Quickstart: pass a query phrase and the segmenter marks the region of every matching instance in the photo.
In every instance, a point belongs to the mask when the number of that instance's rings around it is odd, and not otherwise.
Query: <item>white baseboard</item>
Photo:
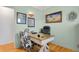
[[[5,43],[4,41],[4,43],[0,43],[0,45],[3,45],[13,43],[15,41],[10,41]]]

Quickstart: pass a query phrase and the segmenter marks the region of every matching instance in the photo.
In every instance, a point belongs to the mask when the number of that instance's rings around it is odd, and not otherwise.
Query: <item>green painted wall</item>
[[[27,14],[27,13],[31,11],[32,12],[34,13],[35,17],[35,27],[29,27],[31,31],[32,30],[37,31],[38,32],[40,28],[41,26],[42,28],[43,22],[44,21],[41,21],[43,17],[43,12],[41,10],[34,8],[30,6],[28,7],[29,6],[25,7],[15,7],[16,12],[19,12]],[[26,25],[28,24],[16,24],[16,32],[22,31],[29,26]]]
[[[34,31],[39,32],[40,28],[42,28],[42,26],[44,23],[44,19],[42,19],[43,17],[43,11],[32,7],[30,6],[23,6],[25,7],[21,6],[23,7],[19,6],[14,7],[16,6],[12,7],[9,7],[15,9],[15,13],[18,12],[25,13],[26,14],[31,11],[32,12],[34,13],[35,17],[35,27],[28,27],[27,24],[16,24],[16,33],[18,33],[20,31],[24,31],[25,28],[29,28],[31,30],[29,31]],[[17,48],[20,47],[20,40],[19,39],[15,39],[15,44]],[[16,36],[16,38],[17,38],[17,37]]]
[[[32,30],[37,31],[38,32],[40,28],[41,28],[45,25],[49,25],[51,28],[51,34],[54,34],[55,36],[55,40],[52,42],[56,42],[55,43],[65,47],[70,48],[74,50],[79,50],[79,48],[77,46],[79,43],[79,35],[78,37],[79,33],[79,7],[74,6],[76,7],[68,7],[64,6],[60,7],[54,6],[53,8],[52,6],[44,9],[42,10],[41,10],[28,6],[24,7],[11,7],[14,8],[16,12],[19,11],[17,12],[28,13],[30,11],[34,13],[35,13],[35,25],[36,23],[35,27],[29,29]],[[57,12],[58,11],[62,11],[62,22],[60,23],[54,23],[46,24],[45,21],[45,14],[54,13],[52,12]],[[76,20],[72,22],[68,20],[68,13],[72,11],[75,11],[78,15],[77,19]],[[27,24],[23,25],[25,24],[16,24],[16,33],[20,31],[23,31],[26,27],[27,29]],[[17,40],[19,41],[15,40],[16,44],[16,47],[19,47],[19,43],[20,45],[19,40]]]
[[[53,13],[58,11],[62,11],[62,22],[61,23],[57,23],[47,24],[48,25],[51,27],[51,34],[54,34],[55,35],[55,39],[56,40],[52,41],[62,46],[73,49],[74,50],[78,50],[79,52],[79,48],[76,46],[79,45],[79,7],[65,7],[67,6],[63,7],[65,6],[59,7],[55,6],[57,7],[50,7],[42,11],[44,11],[44,16],[46,14]],[[77,19],[76,20],[72,22],[68,20],[68,13],[72,11],[75,11],[78,15]],[[44,19],[46,18],[44,17],[43,17]],[[46,26],[46,23],[45,24]]]

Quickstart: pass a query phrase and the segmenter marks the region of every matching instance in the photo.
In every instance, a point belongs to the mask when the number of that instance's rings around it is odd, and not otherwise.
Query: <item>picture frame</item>
[[[32,18],[28,17],[28,27],[35,27],[35,18]]]
[[[58,11],[58,12],[48,14],[44,17],[46,18],[46,23],[58,23],[62,22],[62,11]]]
[[[26,14],[18,12],[17,13],[17,21],[16,19],[17,24],[26,24]]]

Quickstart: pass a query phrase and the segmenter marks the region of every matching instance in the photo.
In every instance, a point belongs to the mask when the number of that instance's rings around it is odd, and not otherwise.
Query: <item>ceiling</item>
[[[41,10],[48,8],[50,6],[33,6],[33,7],[38,9]]]
[[[31,6],[34,8],[41,10],[45,9],[51,6]],[[24,7],[24,6],[6,6],[11,8],[20,7]],[[25,6],[25,8],[26,7],[28,6]]]

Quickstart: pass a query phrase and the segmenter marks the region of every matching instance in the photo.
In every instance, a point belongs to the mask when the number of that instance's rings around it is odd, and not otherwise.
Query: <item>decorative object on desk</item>
[[[40,34],[36,35],[39,37],[40,37]]]
[[[28,16],[28,27],[35,27],[35,18],[29,18]]]
[[[26,24],[26,14],[18,12],[17,13],[17,21],[16,19],[17,24]]]
[[[71,11],[68,16],[68,20],[70,21],[74,21],[77,17],[77,13],[73,11]]]
[[[46,23],[57,23],[62,22],[62,11],[58,11],[60,12],[51,13],[46,15]]]

